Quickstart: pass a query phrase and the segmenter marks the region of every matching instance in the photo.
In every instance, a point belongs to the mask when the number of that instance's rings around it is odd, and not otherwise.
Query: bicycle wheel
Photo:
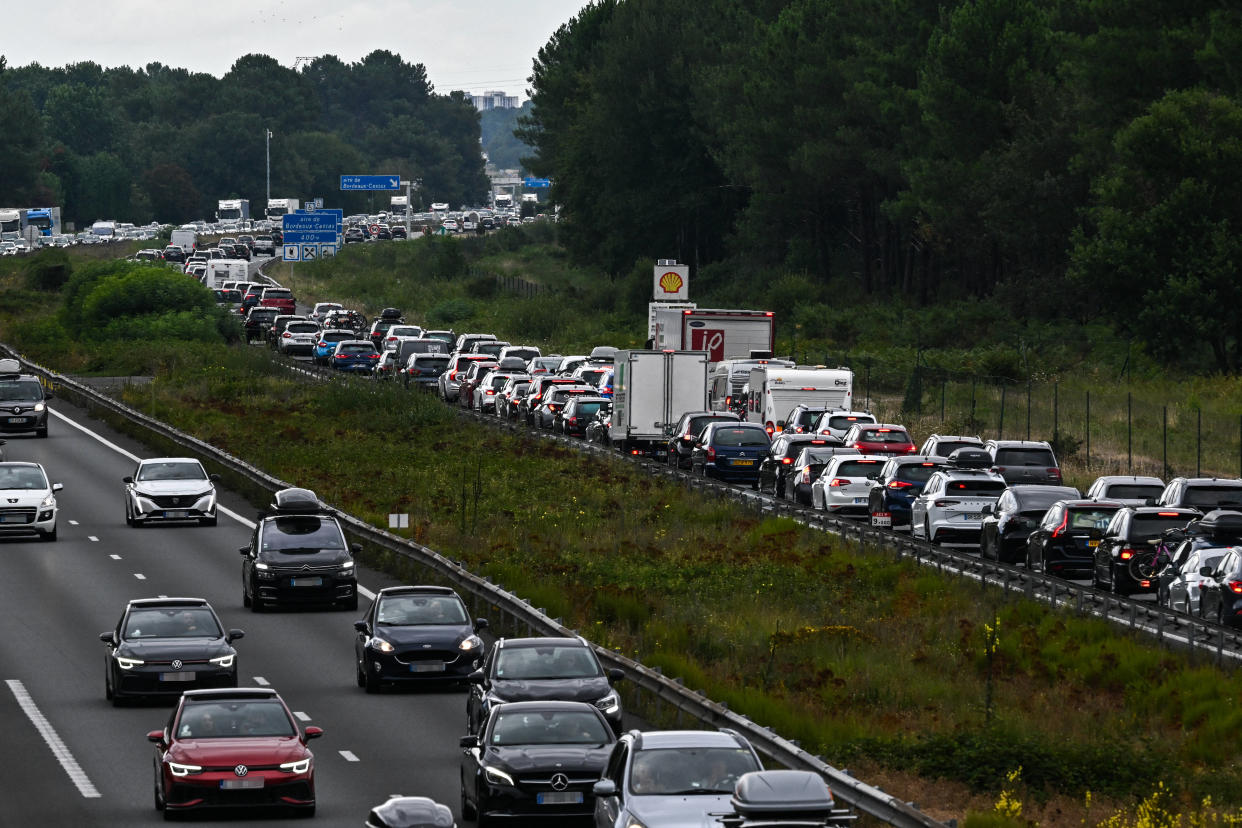
[[[1156,571],[1156,553],[1154,551],[1140,553],[1131,558],[1128,564],[1128,572],[1135,581],[1148,580],[1154,576]]]

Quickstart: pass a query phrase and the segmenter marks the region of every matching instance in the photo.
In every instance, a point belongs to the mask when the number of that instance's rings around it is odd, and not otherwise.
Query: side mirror
[[[602,779],[594,783],[592,790],[593,794],[598,797],[604,797],[615,796],[617,792],[616,783],[610,779]]]
[[[100,633],[99,638],[103,643],[111,645],[113,642],[113,631],[108,631],[106,632]]]
[[[993,508],[991,504],[985,504],[980,512],[985,515],[989,515],[993,514]]]
[[[231,642],[245,637],[245,632],[240,629],[230,629],[226,637],[226,641],[231,643]]]
[[[480,737],[477,735],[467,735],[459,738],[459,746],[467,749],[477,747],[479,746],[479,741]]]
[[[489,624],[486,618],[477,618],[474,623],[473,628],[476,633],[480,631],[489,627]]]
[[[250,550],[250,546],[239,547],[239,553],[243,556],[249,555]]]
[[[122,478],[123,483],[130,484],[134,483],[134,478],[131,476],[126,476]]]
[[[356,556],[361,554],[363,550],[361,544],[357,543],[354,543],[350,545],[351,554]]]
[[[53,493],[62,491],[64,487],[62,483],[53,483],[52,488]]]
[[[471,672],[467,677],[467,682],[476,685],[483,685],[486,681],[486,677],[484,671],[482,669]]]
[[[153,730],[148,733],[147,736],[148,741],[163,746],[165,742],[164,737],[164,730]]]
[[[366,620],[358,620],[354,622],[353,626],[356,631],[360,633],[367,634],[368,632],[368,626]]]
[[[609,683],[614,683],[625,679],[625,675],[623,671],[617,668],[608,669],[607,675]]]
[[[54,399],[55,395],[54,391],[50,388],[46,388],[44,391],[44,399]]]
[[[317,726],[307,726],[304,731],[304,739],[308,741],[322,736],[324,732],[323,729]]]
[[[1210,566],[1204,566],[1199,568],[1199,576],[1210,577],[1214,574],[1214,569]]]

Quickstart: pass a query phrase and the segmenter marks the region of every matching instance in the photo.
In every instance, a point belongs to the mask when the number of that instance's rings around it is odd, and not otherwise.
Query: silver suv
[[[717,731],[629,731],[614,745],[601,780],[594,785],[595,805],[594,828],[628,828],[634,824],[648,827],[702,825],[708,814],[727,810],[738,779],[745,773],[761,770],[760,758],[746,739],[734,730]]]
[[[983,447],[992,458],[994,471],[1000,474],[1008,484],[1039,484],[1062,485],[1062,474],[1057,459],[1049,443],[1044,441],[988,440]]]

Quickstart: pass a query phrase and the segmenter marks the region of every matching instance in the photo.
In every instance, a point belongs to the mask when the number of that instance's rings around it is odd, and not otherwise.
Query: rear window
[[[317,325],[313,323],[304,323],[300,322],[287,325],[286,330],[292,333],[311,333],[318,332],[319,329]]]
[[[475,353],[484,354],[497,357],[502,349],[507,346],[496,343],[484,342],[475,346]]]
[[[1162,486],[1152,485],[1126,484],[1114,484],[1107,487],[1103,496],[1109,499],[1140,499],[1157,498],[1163,491]]]
[[[1146,539],[1156,537],[1166,530],[1176,528],[1183,528],[1194,518],[1190,515],[1162,516],[1158,513],[1137,513],[1132,519],[1129,535],[1132,540]]]
[[[757,428],[722,428],[715,431],[713,439],[713,444],[723,446],[766,446],[770,444],[765,430]]]
[[[797,427],[798,426],[805,428],[812,426],[815,421],[820,417],[821,412],[810,410],[802,410],[793,418],[789,425]]]
[[[1068,510],[1067,527],[1073,529],[1106,529],[1117,509],[1085,508],[1079,509],[1073,508]]]
[[[422,370],[437,370],[442,371],[446,369],[448,364],[449,358],[446,356],[418,356],[414,362],[414,366]]]
[[[375,353],[375,348],[369,345],[355,344],[349,345],[340,345],[337,352],[344,354],[368,354]]]
[[[998,448],[995,463],[1000,466],[1020,466],[1049,468],[1056,465],[1052,452],[1048,449],[1040,448]]]
[[[866,442],[883,443],[891,443],[906,444],[911,443],[909,436],[904,430],[898,429],[866,429],[861,432],[859,439]]]
[[[284,289],[266,289],[263,293],[263,299],[284,298],[292,298],[292,294],[290,290]]]
[[[948,457],[955,450],[968,447],[973,448],[980,448],[980,444],[975,442],[959,441],[938,441],[935,446],[935,456]]]
[[[935,465],[913,464],[907,464],[899,467],[895,477],[900,480],[919,483],[924,483],[930,478],[931,474],[939,468]]]
[[[1196,508],[1213,507],[1232,507],[1242,505],[1242,487],[1214,486],[1197,487],[1191,486],[1186,490],[1185,504]]]
[[[833,415],[829,417],[828,424],[829,427],[836,430],[845,430],[857,423],[866,423],[875,422],[874,417],[862,416]]]
[[[841,477],[858,477],[872,479],[878,478],[883,467],[883,462],[871,460],[851,460],[842,462],[837,466],[836,474]]]
[[[983,480],[951,480],[946,483],[946,493],[961,496],[974,496],[999,497],[1007,487],[1003,481]]]
[[[325,333],[322,337],[323,341],[331,343],[337,343],[354,338],[352,332],[339,332],[335,333]]]
[[[595,401],[597,402],[583,402],[576,406],[575,410],[578,415],[584,415],[588,416],[593,415],[599,412],[602,403]]]
[[[533,348],[510,348],[505,356],[518,358],[524,361],[528,361],[539,356],[538,350]]]

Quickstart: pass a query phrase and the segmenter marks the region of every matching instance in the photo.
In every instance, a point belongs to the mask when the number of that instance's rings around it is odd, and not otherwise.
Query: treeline
[[[735,286],[753,301],[775,282],[804,291],[808,305],[866,298],[926,304],[950,298],[986,297],[1002,315],[1108,320],[1158,356],[1234,373],[1242,366],[1242,129],[1242,11],[1234,4],[1196,0],[955,0],[595,0],[556,32],[537,57],[532,83],[534,109],[520,127],[532,174],[553,178],[552,199],[562,205],[562,236],[573,253],[633,279],[649,278],[651,258],[675,256],[697,267],[699,284]]]
[[[152,63],[142,68],[103,68],[89,61],[58,68],[40,66],[0,67],[0,200],[7,206],[61,206],[63,217],[81,226],[96,219],[174,222],[213,217],[219,198],[250,198],[253,214],[266,208],[265,131],[271,129],[271,197],[321,197],[349,212],[387,208],[389,194],[340,193],[339,175],[354,173],[396,174],[423,182],[423,199],[476,204],[489,189],[479,152],[479,116],[462,93],[434,94],[422,64],[409,64],[390,52],[377,51],[350,65],[331,55],[319,57],[296,71],[258,53],[239,58],[222,78]]]

